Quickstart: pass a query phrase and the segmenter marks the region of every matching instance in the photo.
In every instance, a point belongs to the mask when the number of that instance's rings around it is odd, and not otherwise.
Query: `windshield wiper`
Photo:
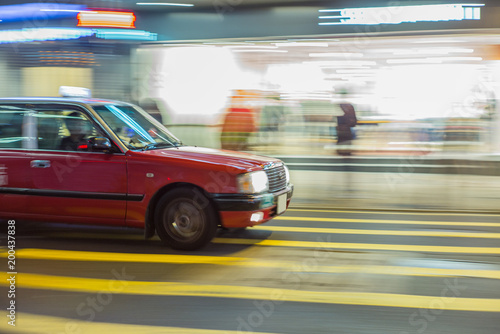
[[[148,144],[142,148],[143,151],[153,149],[170,147],[174,147],[175,145],[171,143],[163,142],[159,142],[161,143],[152,143]]]

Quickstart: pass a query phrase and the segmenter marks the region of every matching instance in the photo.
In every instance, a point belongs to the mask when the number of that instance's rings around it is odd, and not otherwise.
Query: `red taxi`
[[[173,248],[188,250],[200,248],[212,240],[218,227],[243,228],[263,223],[285,211],[291,199],[293,190],[287,167],[278,159],[230,151],[188,146],[184,145],[161,124],[137,106],[123,102],[85,98],[1,98],[0,103],[0,219],[11,219],[88,224],[101,224],[144,228],[146,237],[152,237],[156,232],[164,243]]]

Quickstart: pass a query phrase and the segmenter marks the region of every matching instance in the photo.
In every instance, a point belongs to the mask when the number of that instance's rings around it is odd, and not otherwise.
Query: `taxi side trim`
[[[35,196],[56,197],[86,198],[91,199],[116,200],[138,201],[142,201],[144,199],[144,195],[140,194],[131,194],[109,193],[82,192],[74,191],[45,190],[32,189],[24,188],[18,188],[0,187],[0,193],[7,194],[18,194]]]

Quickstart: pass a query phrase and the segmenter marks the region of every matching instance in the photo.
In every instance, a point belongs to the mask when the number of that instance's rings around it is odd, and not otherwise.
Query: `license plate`
[[[283,194],[279,196],[278,195],[277,202],[277,214],[281,214],[282,213],[286,210],[287,198],[287,194]]]

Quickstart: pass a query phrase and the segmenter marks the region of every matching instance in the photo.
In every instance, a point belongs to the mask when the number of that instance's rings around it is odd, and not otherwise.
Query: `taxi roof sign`
[[[59,90],[59,94],[63,97],[74,97],[87,98],[91,98],[91,90],[87,88],[82,87],[64,86],[60,86]]]

